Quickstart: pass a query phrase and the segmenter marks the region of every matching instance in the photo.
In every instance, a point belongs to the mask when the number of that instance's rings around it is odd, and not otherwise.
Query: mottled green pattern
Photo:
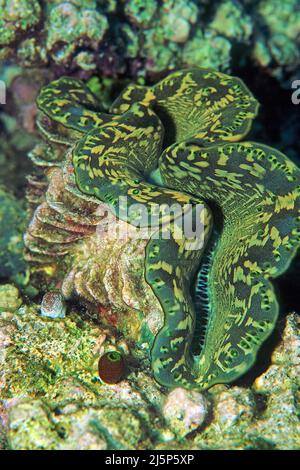
[[[81,137],[83,133],[90,131],[113,119],[113,116],[102,112],[98,100],[85,84],[80,80],[68,77],[63,77],[43,87],[37,99],[37,104],[42,113],[38,118],[37,122],[40,129],[47,137],[56,142],[69,143]]]
[[[278,312],[278,306],[270,280],[287,269],[300,243],[299,213],[300,173],[296,166],[283,155],[268,147],[250,142],[236,143],[248,133],[259,104],[240,80],[208,69],[194,69],[176,72],[152,87],[128,86],[111,107],[112,115],[103,115],[90,92],[82,82],[63,78],[43,89],[37,103],[52,122],[41,126],[50,140],[58,140],[58,131],[65,129],[65,136],[79,140],[73,148],[73,161],[77,185],[80,190],[110,204],[117,216],[132,224],[137,224],[139,214],[130,210],[137,203],[144,203],[149,214],[155,204],[159,204],[159,222],[152,232],[146,248],[145,263],[145,277],[161,304],[165,315],[165,323],[155,340],[151,353],[153,372],[158,382],[169,387],[181,386],[202,389],[221,382],[230,382],[246,371],[254,361],[258,349],[273,329]],[[195,325],[195,312],[191,294],[193,281],[198,269],[205,274],[200,284],[203,291],[203,310],[208,316],[205,340],[200,356],[191,356],[191,346]],[[190,250],[191,242],[181,230],[179,213],[181,209],[204,222],[204,245],[196,250]],[[210,255],[210,263],[206,265],[203,256],[213,225],[210,206],[222,218],[222,225],[217,243]],[[129,212],[123,213],[120,196],[126,196]],[[150,174],[157,177],[158,184],[152,184]],[[196,203],[203,204],[201,212],[196,211]],[[166,230],[170,230],[170,239],[165,238]],[[168,209],[176,203],[175,211]]]
[[[166,184],[178,189],[184,187],[190,194],[198,194],[207,201],[218,205],[223,215],[223,229],[213,259],[208,279],[209,305],[209,322],[203,351],[198,362],[194,364],[196,381],[203,388],[219,382],[227,382],[237,378],[253,364],[258,349],[273,329],[278,313],[278,305],[270,279],[277,277],[287,269],[299,246],[300,238],[300,171],[286,156],[272,148],[256,143],[244,142],[214,146],[205,149],[190,143],[183,143],[167,149],[161,157],[160,164],[161,173]],[[165,343],[166,331],[158,335],[156,342],[160,345]]]
[[[257,115],[258,103],[240,79],[209,69],[190,69],[173,73],[157,84],[152,87],[146,87],[131,85],[126,88],[111,106],[111,113],[127,112],[133,102],[138,101],[151,106],[165,124],[167,143],[176,142],[193,138],[193,141],[203,144],[208,144],[220,141],[238,141],[250,130],[252,119]]]

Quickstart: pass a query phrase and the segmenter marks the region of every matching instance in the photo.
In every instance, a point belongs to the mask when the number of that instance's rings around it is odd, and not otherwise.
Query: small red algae
[[[109,309],[108,308],[101,305],[99,306],[98,307],[98,313],[100,316],[100,317],[104,319],[108,322],[113,326],[116,327],[118,322],[118,317],[116,313],[114,313]]]

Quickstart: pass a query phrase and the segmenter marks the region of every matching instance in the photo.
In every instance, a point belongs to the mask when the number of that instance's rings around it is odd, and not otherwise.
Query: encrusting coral
[[[284,75],[282,68],[283,64],[286,69],[295,69],[299,67],[300,53],[299,30],[300,13],[297,0],[291,0],[284,2],[277,0],[262,0],[258,6],[258,25],[262,24],[268,34],[263,34],[263,30],[257,32],[255,44],[253,51],[253,56],[262,66],[267,67],[271,64],[275,75],[280,78]]]
[[[76,292],[101,314],[103,291],[108,292],[108,303],[120,312],[125,306],[122,283],[109,286],[104,258],[99,258],[102,230],[97,232],[96,227],[107,223],[112,248],[115,242],[110,232],[116,223],[133,230],[129,237],[129,249],[139,247],[144,263],[139,272],[160,303],[164,316],[163,328],[158,310],[154,328],[148,328],[148,339],[153,373],[159,383],[166,386],[205,389],[216,383],[227,383],[242,375],[254,362],[258,349],[274,328],[278,313],[278,305],[271,281],[287,270],[300,244],[300,171],[288,158],[276,150],[261,144],[241,141],[247,135],[259,104],[239,79],[208,69],[197,68],[174,73],[152,87],[128,86],[111,106],[111,114],[103,113],[96,98],[83,82],[65,77],[51,83],[42,89],[37,101],[41,112],[37,123],[50,144],[37,147],[32,156],[33,161],[46,169],[49,185],[45,195],[41,192],[41,203],[36,209],[26,236],[27,255],[38,275],[45,276],[69,298]],[[191,348],[195,327],[195,312],[192,287],[197,287],[199,295],[198,315],[208,316],[203,329],[205,336],[201,349],[192,357]],[[133,330],[132,343],[145,334],[145,315],[135,312],[114,325],[121,332]],[[187,214],[203,226],[203,245],[199,244],[199,235],[187,235],[180,224]],[[149,227],[149,216],[156,210],[157,220],[146,239],[141,239],[136,232]],[[128,239],[116,241],[116,251],[128,251]],[[142,219],[137,204],[143,204],[147,219]],[[105,218],[104,207],[110,212],[110,219]],[[130,296],[131,302],[138,297],[136,293]]]
[[[12,59],[23,67],[44,67],[66,73],[77,73],[82,76],[89,76],[95,72],[108,76],[155,77],[184,66],[195,66],[210,67],[228,72],[232,67],[243,66],[248,59],[255,62],[282,81],[286,80],[285,73],[297,69],[300,63],[297,0],[262,0],[255,2],[242,2],[223,0],[216,2],[208,2],[200,0],[126,0],[118,1],[75,0],[63,1],[12,0],[8,2],[0,1],[0,60]]]

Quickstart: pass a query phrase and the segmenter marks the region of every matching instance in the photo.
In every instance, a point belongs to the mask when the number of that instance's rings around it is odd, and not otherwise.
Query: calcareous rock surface
[[[39,304],[23,304],[17,289],[7,286],[15,300],[7,302],[6,309],[0,309],[0,359],[1,375],[0,386],[1,446],[6,449],[235,449],[296,449],[300,447],[299,404],[300,351],[299,320],[296,314],[288,314],[282,337],[271,358],[271,364],[254,382],[252,386],[218,385],[203,393],[193,392],[177,389],[167,392],[153,380],[147,359],[138,364],[130,358],[130,349],[125,340],[109,335],[104,327],[90,320],[69,306],[67,317],[52,319],[41,316]],[[101,382],[98,375],[97,364],[100,354],[117,346],[123,349],[128,366],[126,376],[119,384],[108,385]]]

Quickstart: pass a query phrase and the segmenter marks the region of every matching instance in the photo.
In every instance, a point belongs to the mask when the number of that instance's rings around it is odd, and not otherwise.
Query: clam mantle
[[[36,276],[48,276],[54,286],[60,289],[67,298],[76,294],[101,314],[135,345],[144,345],[145,354],[150,353],[152,370],[157,381],[164,386],[204,389],[218,383],[227,383],[242,375],[254,362],[258,349],[273,329],[278,315],[278,304],[271,281],[287,270],[300,244],[300,171],[285,155],[265,145],[244,140],[257,113],[258,103],[247,88],[239,79],[208,69],[197,68],[173,73],[152,87],[129,85],[112,104],[110,113],[103,113],[97,99],[82,81],[66,77],[58,79],[42,89],[37,101],[41,113],[37,123],[47,142],[32,153],[33,162],[44,168],[47,181],[33,180],[29,196],[33,206],[38,203],[26,235],[27,258],[32,261]],[[154,206],[159,206],[159,223],[147,241],[136,236],[136,215],[133,210],[125,214],[119,202],[125,196],[129,207],[142,202],[150,213]],[[165,210],[176,203],[183,212],[189,207],[194,218],[200,218],[204,228],[204,245],[195,251],[190,249],[191,241],[180,228],[178,214]],[[109,237],[114,224],[126,224],[130,234],[126,241]],[[197,317],[207,317],[202,326],[204,341],[193,355],[192,346],[201,339],[197,335]],[[170,234],[169,238],[164,236],[166,223]],[[195,212],[198,205],[202,206],[200,213]]]

